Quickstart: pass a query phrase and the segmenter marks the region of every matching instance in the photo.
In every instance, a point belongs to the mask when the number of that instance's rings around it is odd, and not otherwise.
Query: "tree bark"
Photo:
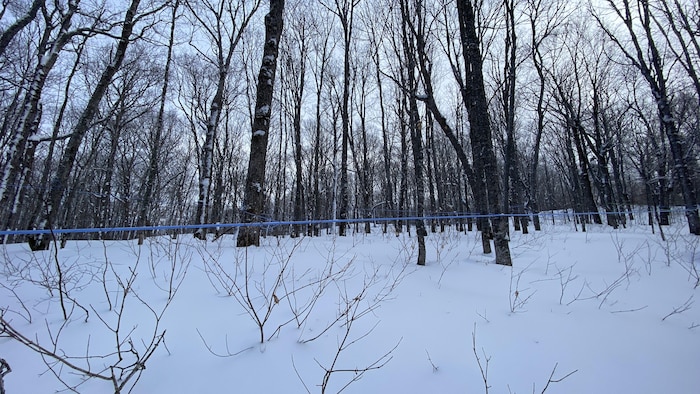
[[[639,18],[632,18],[629,1],[625,0],[622,8],[612,0],[608,0],[608,4],[625,26],[632,44],[632,48],[622,44],[601,19],[596,17],[599,24],[611,39],[638,70],[642,76],[646,80],[656,104],[659,121],[668,140],[674,167],[674,175],[678,181],[685,208],[685,214],[691,234],[700,235],[700,213],[698,209],[698,203],[688,164],[687,153],[671,107],[670,95],[667,86],[667,77],[662,56],[654,40],[654,35],[651,29],[651,17],[649,1],[637,0]],[[635,23],[640,23],[646,43],[644,48],[638,37]]]
[[[46,0],[34,0],[26,14],[22,17],[18,19],[4,31],[0,36],[0,55],[1,57],[14,37],[35,18],[39,10],[44,4]]]
[[[339,216],[339,236],[346,236],[347,224],[346,220],[349,218],[349,200],[348,177],[348,145],[349,143],[351,122],[349,109],[351,62],[351,46],[352,39],[354,10],[357,0],[352,0],[348,1],[344,1],[342,5],[336,1],[337,8],[336,14],[339,18],[342,27],[343,35],[343,87],[341,107],[342,136],[341,149],[340,197]]]
[[[294,161],[295,165],[295,177],[293,219],[296,221],[302,221],[306,218],[305,213],[306,213],[305,194],[303,178],[303,163],[302,152],[301,129],[302,106],[303,102],[305,82],[307,49],[306,20],[302,16],[299,25],[295,30],[293,41],[298,43],[298,48],[294,48],[299,51],[299,59],[298,70],[292,69],[296,66],[292,64],[293,60],[289,56],[289,63],[291,75],[291,90],[293,110]],[[304,226],[300,224],[293,225],[292,236],[295,237],[304,234]]]
[[[515,21],[515,2],[511,0],[504,0],[506,28],[505,49],[504,81],[502,91],[502,102],[505,121],[506,141],[504,163],[503,198],[503,209],[505,214],[514,213],[513,219],[515,230],[521,230],[525,235],[528,231],[528,221],[524,213],[524,202],[522,198],[522,192],[523,186],[517,161],[518,154],[515,135],[516,91],[517,51],[517,39]]]
[[[431,61],[428,57],[426,49],[426,38],[424,29],[419,25],[419,27],[411,26],[411,30],[415,32],[416,40],[416,50],[418,59],[417,63],[421,74],[425,92],[422,98],[430,112],[433,116],[455,151],[462,170],[467,178],[469,184],[474,194],[479,211],[483,214],[487,211],[486,200],[487,200],[485,184],[483,182],[483,177],[478,177],[468,159],[463,146],[456,134],[439,108],[436,102],[432,79]],[[480,218],[477,221],[482,224],[480,229],[482,232],[482,252],[487,254],[492,252],[490,243],[491,233],[491,228],[488,224],[488,219]],[[462,79],[459,74],[454,74],[461,86],[463,86]],[[475,162],[475,167],[480,166]],[[465,193],[465,202],[467,197]]]
[[[149,139],[150,145],[150,152],[146,179],[141,199],[136,226],[145,226],[148,221],[148,212],[151,207],[155,184],[159,173],[160,151],[162,140],[162,136],[164,129],[164,118],[167,93],[168,93],[173,48],[175,37],[175,31],[176,19],[179,6],[179,0],[175,0],[172,6],[168,46],[163,74],[164,79],[159,100],[159,106],[155,126]],[[144,234],[142,231],[139,236],[139,244],[143,244],[143,238]]]
[[[243,205],[244,213],[243,221],[247,223],[256,222],[263,211],[265,197],[264,187],[268,139],[269,135],[272,102],[279,47],[279,43],[283,28],[284,0],[270,0],[270,7],[269,12],[265,18],[265,41],[261,68],[258,77],[255,111],[253,123],[249,165],[246,179],[245,194]],[[253,245],[259,246],[260,240],[260,227],[256,226],[240,228],[237,239],[237,247],[245,247]]]
[[[34,157],[27,157],[33,150],[28,148],[28,143],[33,144],[30,139],[35,136],[39,126],[41,107],[40,102],[46,81],[64,47],[77,32],[76,30],[70,30],[72,19],[77,11],[77,4],[73,4],[66,11],[57,26],[50,25],[50,20],[46,20],[46,29],[43,33],[38,45],[38,63],[30,79],[26,94],[23,100],[19,117],[19,122],[16,126],[7,151],[6,167],[3,169],[0,181],[0,210],[2,214],[0,224],[6,228],[10,228],[13,224],[19,206],[22,202],[19,197],[21,196],[25,179],[22,175],[22,163],[28,160],[33,161]],[[58,28],[55,39],[52,34],[55,28]]]
[[[131,36],[136,20],[136,14],[141,0],[132,0],[124,18],[122,30],[113,58],[103,72],[96,86],[69,139],[58,166],[57,171],[52,180],[50,186],[49,194],[44,206],[44,213],[37,227],[41,229],[56,226],[56,214],[60,211],[62,201],[75,160],[83,138],[91,126],[98,110],[99,104],[108,88],[112,79],[120,67],[125,56],[127,48],[131,40]],[[45,236],[40,236],[29,239],[29,245],[32,250],[46,250],[49,246],[49,239]]]
[[[508,242],[508,222],[501,217],[500,202],[502,197],[498,177],[498,171],[496,158],[493,146],[491,129],[488,112],[488,105],[484,86],[481,55],[479,47],[480,43],[476,31],[476,20],[473,7],[470,0],[458,0],[457,5],[462,53],[465,64],[465,78],[463,88],[463,94],[468,113],[470,128],[470,138],[472,145],[472,151],[475,163],[481,162],[480,169],[475,171],[477,176],[483,176],[486,182],[489,213],[494,215],[492,219],[494,230],[494,246],[497,264],[511,266],[512,262]]]
[[[416,211],[415,215],[417,218],[415,222],[418,245],[418,252],[417,265],[426,265],[426,258],[425,237],[427,234],[424,222],[422,218],[424,213],[425,195],[423,171],[423,154],[421,125],[416,97],[417,91],[415,45],[414,39],[407,30],[411,18],[408,5],[406,0],[401,0],[402,26],[402,37],[405,60],[406,60],[406,85],[403,89],[408,96],[408,128],[410,133],[413,157],[414,171],[416,187]],[[417,6],[416,14],[420,14],[422,5],[418,2]]]

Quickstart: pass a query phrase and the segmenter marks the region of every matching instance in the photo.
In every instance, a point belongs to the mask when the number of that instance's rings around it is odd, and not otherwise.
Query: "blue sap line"
[[[262,221],[246,223],[191,224],[185,225],[169,225],[122,227],[85,228],[69,229],[45,229],[23,230],[0,230],[0,236],[15,235],[67,234],[121,232],[146,231],[189,230],[223,228],[268,227],[299,225],[310,225],[327,224],[377,222],[430,220],[465,219],[470,219],[504,217],[529,217],[535,214],[470,214],[419,216],[383,217],[341,219],[330,219],[295,221]],[[537,214],[541,217],[561,217],[570,215],[581,216],[596,214],[604,215],[611,214],[624,215],[628,212],[607,212],[585,213],[559,212],[541,212]]]

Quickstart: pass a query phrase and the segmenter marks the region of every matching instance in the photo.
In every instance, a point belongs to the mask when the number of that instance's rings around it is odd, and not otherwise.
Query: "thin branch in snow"
[[[485,390],[485,394],[488,394],[490,387],[488,383],[488,370],[489,364],[491,357],[487,356],[483,348],[481,348],[484,360],[484,364],[483,365],[476,348],[476,324],[474,324],[474,329],[472,332],[472,349],[480,371],[484,384]]]
[[[664,321],[669,317],[673,315],[682,313],[689,310],[692,307],[694,295],[691,295],[683,304],[673,309],[673,311],[662,318],[662,321]]]
[[[558,379],[553,379],[558,364],[557,362],[553,368],[553,369],[545,386],[541,392],[543,394],[544,394],[549,387],[551,383],[558,383],[564,380],[572,375],[577,372],[578,372],[578,369],[575,370]]]
[[[438,372],[439,367],[435,365],[435,364],[432,360],[429,353],[426,348],[425,352],[426,351],[427,358],[433,369],[434,374],[435,373]]]

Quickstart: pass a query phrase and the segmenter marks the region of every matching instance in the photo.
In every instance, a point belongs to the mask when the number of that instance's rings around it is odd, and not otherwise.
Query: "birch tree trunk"
[[[38,45],[38,63],[31,77],[27,92],[23,100],[19,117],[19,123],[14,127],[14,131],[7,154],[6,167],[2,169],[2,177],[0,181],[0,210],[2,214],[0,223],[5,229],[12,226],[14,217],[19,207],[22,187],[24,178],[22,176],[22,162],[33,161],[33,157],[27,156],[35,151],[28,148],[28,143],[35,135],[38,129],[40,118],[40,103],[45,83],[59,56],[64,47],[79,31],[71,29],[72,19],[77,11],[79,0],[70,4],[58,23],[52,26],[50,19],[46,18],[46,26]],[[58,30],[54,37],[54,30]]]
[[[123,20],[122,29],[113,58],[103,72],[96,86],[69,139],[63,154],[59,162],[58,169],[51,182],[48,197],[44,204],[43,216],[40,220],[37,227],[41,229],[56,226],[55,219],[60,211],[62,201],[75,160],[83,138],[91,126],[98,110],[99,105],[113,77],[119,69],[123,60],[130,41],[136,18],[140,0],[132,0]],[[46,250],[49,246],[49,237],[40,236],[29,239],[29,245],[32,250]]]
[[[46,0],[34,0],[26,14],[17,20],[0,34],[0,56],[4,55],[3,54],[14,37],[32,21],[36,16],[39,10],[44,4]]]
[[[248,1],[236,1],[226,0],[212,3],[206,2],[187,1],[186,4],[204,32],[212,47],[213,56],[205,56],[207,61],[214,65],[217,75],[216,90],[212,98],[205,127],[205,137],[201,149],[199,165],[198,201],[195,220],[197,224],[209,223],[210,213],[214,151],[220,121],[225,102],[227,86],[232,58],[248,24],[257,11],[262,0],[253,0],[251,5]],[[195,239],[206,239],[206,230],[201,228],[194,232]]]

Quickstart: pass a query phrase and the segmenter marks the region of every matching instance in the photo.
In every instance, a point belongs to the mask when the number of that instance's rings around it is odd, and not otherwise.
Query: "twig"
[[[482,347],[482,351],[485,362],[485,364],[483,365],[476,349],[476,324],[474,324],[474,329],[472,333],[472,346],[473,352],[480,370],[481,374],[484,384],[485,389],[485,393],[488,394],[490,386],[488,384],[488,368],[490,360],[490,357],[486,356],[485,352]]]
[[[434,364],[427,349],[425,350],[426,352],[427,358],[433,369],[433,371],[434,373],[438,371],[438,367]]]
[[[196,330],[200,338],[209,352],[213,355],[217,357],[224,358],[233,357],[243,353],[254,348],[252,346],[241,350],[235,353],[231,353],[228,346],[228,339],[227,335],[225,339],[226,345],[226,354],[223,354],[215,352],[205,339],[201,333],[198,328]]]
[[[477,311],[476,314],[480,317],[486,321],[486,323],[490,323],[490,319],[489,321],[486,317],[486,308],[483,315]]]
[[[302,378],[295,364],[293,355],[291,356],[293,368],[297,377],[298,377],[305,389],[308,394],[312,394],[310,390]]]
[[[691,309],[693,303],[694,303],[693,299],[694,295],[691,295],[683,304],[678,307],[674,308],[674,310],[663,318],[662,317],[662,321],[665,321],[665,319],[675,314],[679,314]]]
[[[523,274],[527,271],[532,264],[530,264],[518,273],[517,275],[517,279],[515,283],[515,289],[513,289],[513,278],[516,277],[514,273],[513,269],[511,269],[511,276],[509,288],[509,296],[510,308],[512,314],[519,310],[522,310],[529,300],[536,292],[535,290],[526,296],[521,293],[524,291],[528,291],[530,288],[524,289],[519,289],[519,283]]]
[[[611,313],[620,313],[635,312],[641,310],[642,310],[648,307],[648,305],[645,305],[645,306],[637,308],[632,309],[624,310],[611,311]]]
[[[556,363],[553,369],[545,386],[541,392],[543,394],[545,393],[551,383],[558,383],[564,380],[575,373],[578,372],[578,369],[575,370],[558,379],[553,379],[558,363]]]

